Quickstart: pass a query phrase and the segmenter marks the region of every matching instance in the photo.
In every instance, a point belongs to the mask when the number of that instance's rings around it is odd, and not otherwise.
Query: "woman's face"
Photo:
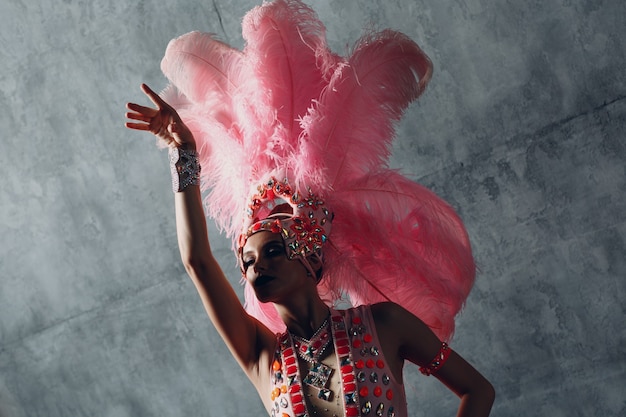
[[[297,259],[291,260],[287,257],[283,240],[280,235],[266,231],[262,231],[249,236],[242,250],[242,266],[247,281],[253,288],[257,297],[261,302],[278,301],[284,296],[288,296],[293,291],[302,287],[303,282],[311,281],[307,275],[307,271],[303,264]]]

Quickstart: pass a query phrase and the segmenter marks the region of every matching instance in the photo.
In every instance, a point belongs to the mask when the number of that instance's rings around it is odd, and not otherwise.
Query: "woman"
[[[416,363],[424,374],[436,376],[461,398],[458,416],[488,416],[495,396],[490,383],[442,341],[451,335],[454,316],[467,295],[473,279],[473,260],[462,225],[445,203],[400,176],[381,168],[371,155],[380,150],[376,141],[391,139],[391,122],[399,117],[406,105],[420,94],[430,76],[431,63],[413,42],[392,31],[367,36],[347,61],[335,56],[323,46],[323,28],[309,8],[296,0],[277,0],[254,9],[244,19],[244,36],[249,43],[243,54],[197,32],[171,42],[162,67],[181,94],[165,93],[175,103],[178,111],[144,84],[142,89],[156,107],[128,103],[127,128],[152,132],[169,149],[175,199],[178,242],[183,262],[201,297],[209,317],[257,391],[271,416],[408,416],[401,374],[405,360]],[[248,315],[210,251],[199,183],[201,174],[198,150],[203,164],[202,178],[216,189],[207,201],[212,216],[228,220],[221,224],[233,236],[247,290]],[[259,185],[247,197],[247,214],[240,224],[237,210],[226,209],[242,187],[233,185],[242,176]],[[330,308],[339,291],[347,291],[353,304],[370,304],[340,312]],[[367,117],[354,124],[345,108]],[[246,175],[232,176],[233,166],[245,166]],[[448,276],[459,275],[459,281],[439,288]],[[406,309],[418,312],[428,325]],[[344,97],[356,98],[348,107]],[[202,58],[189,64],[189,56]],[[232,134],[232,144],[222,140]]]

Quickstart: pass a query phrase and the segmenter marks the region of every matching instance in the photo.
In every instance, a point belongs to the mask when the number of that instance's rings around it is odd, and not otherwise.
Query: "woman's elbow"
[[[471,401],[485,414],[483,415],[488,415],[490,411],[495,400],[496,394],[495,389],[491,383],[485,379],[478,384],[472,390],[467,393],[471,399]]]
[[[211,256],[194,254],[193,253],[181,254],[181,260],[186,271],[192,277],[197,276],[201,276],[209,270],[212,264],[211,260]]]

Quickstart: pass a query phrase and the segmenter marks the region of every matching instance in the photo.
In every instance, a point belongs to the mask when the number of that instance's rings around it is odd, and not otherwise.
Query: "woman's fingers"
[[[134,112],[143,114],[151,117],[157,114],[158,110],[153,108],[144,106],[134,103],[127,103],[127,109],[131,110]]]
[[[141,87],[142,90],[157,107],[160,110],[167,109],[165,110],[170,110],[171,108],[163,99],[148,86],[146,84],[142,84]]]
[[[125,125],[128,128],[136,130],[149,131],[150,131],[150,127],[148,124],[140,123],[126,122]]]
[[[128,112],[127,111],[126,116],[128,119],[137,120],[149,123],[151,120],[153,116],[145,116],[147,115],[140,113]]]
[[[148,131],[152,133],[169,146],[179,146],[185,143],[189,143],[194,144],[195,142],[191,133],[181,120],[177,112],[156,93],[145,84],[141,84],[141,89],[157,108],[148,107],[133,103],[127,103],[126,108],[131,111],[126,113],[126,118],[132,120],[125,123],[126,128],[144,131]]]

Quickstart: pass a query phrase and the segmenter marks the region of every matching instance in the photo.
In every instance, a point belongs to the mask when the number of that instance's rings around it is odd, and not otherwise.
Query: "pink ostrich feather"
[[[326,252],[325,267],[329,272],[326,288],[337,296],[341,293],[347,294],[354,305],[384,301],[394,301],[421,318],[441,339],[449,339],[454,329],[454,318],[461,308],[473,284],[475,269],[469,240],[461,220],[451,207],[428,189],[391,170],[383,170],[363,176],[342,191],[340,199],[327,199],[335,213],[331,246]]]
[[[193,32],[171,41],[161,66],[171,84],[163,93],[189,126],[198,141],[207,212],[232,239],[234,248],[243,221],[249,192],[271,174],[289,177],[291,183],[302,190],[305,186],[322,195],[335,214],[332,233],[324,249],[324,272],[318,291],[329,304],[346,297],[354,305],[393,300],[425,321],[441,339],[448,340],[453,333],[455,315],[459,312],[474,283],[475,267],[466,230],[456,212],[435,194],[387,167],[395,126],[409,104],[420,96],[432,75],[432,63],[416,43],[403,34],[390,30],[368,33],[358,40],[347,58],[336,55],[327,46],[324,27],[312,9],[298,0],[278,0],[255,7],[243,19],[244,50],[237,51],[209,34]],[[246,310],[274,331],[283,331],[285,327],[272,304],[260,304],[244,279]]]
[[[422,93],[432,74],[432,65],[429,59],[413,41],[403,34],[389,30],[376,33],[369,33],[358,41],[346,63],[337,66],[328,86],[309,113],[302,120],[306,136],[296,160],[307,160],[296,173],[297,177],[320,181],[319,187],[340,190],[342,185],[386,164],[390,153],[389,147],[395,135],[394,123],[400,119],[406,107]]]

